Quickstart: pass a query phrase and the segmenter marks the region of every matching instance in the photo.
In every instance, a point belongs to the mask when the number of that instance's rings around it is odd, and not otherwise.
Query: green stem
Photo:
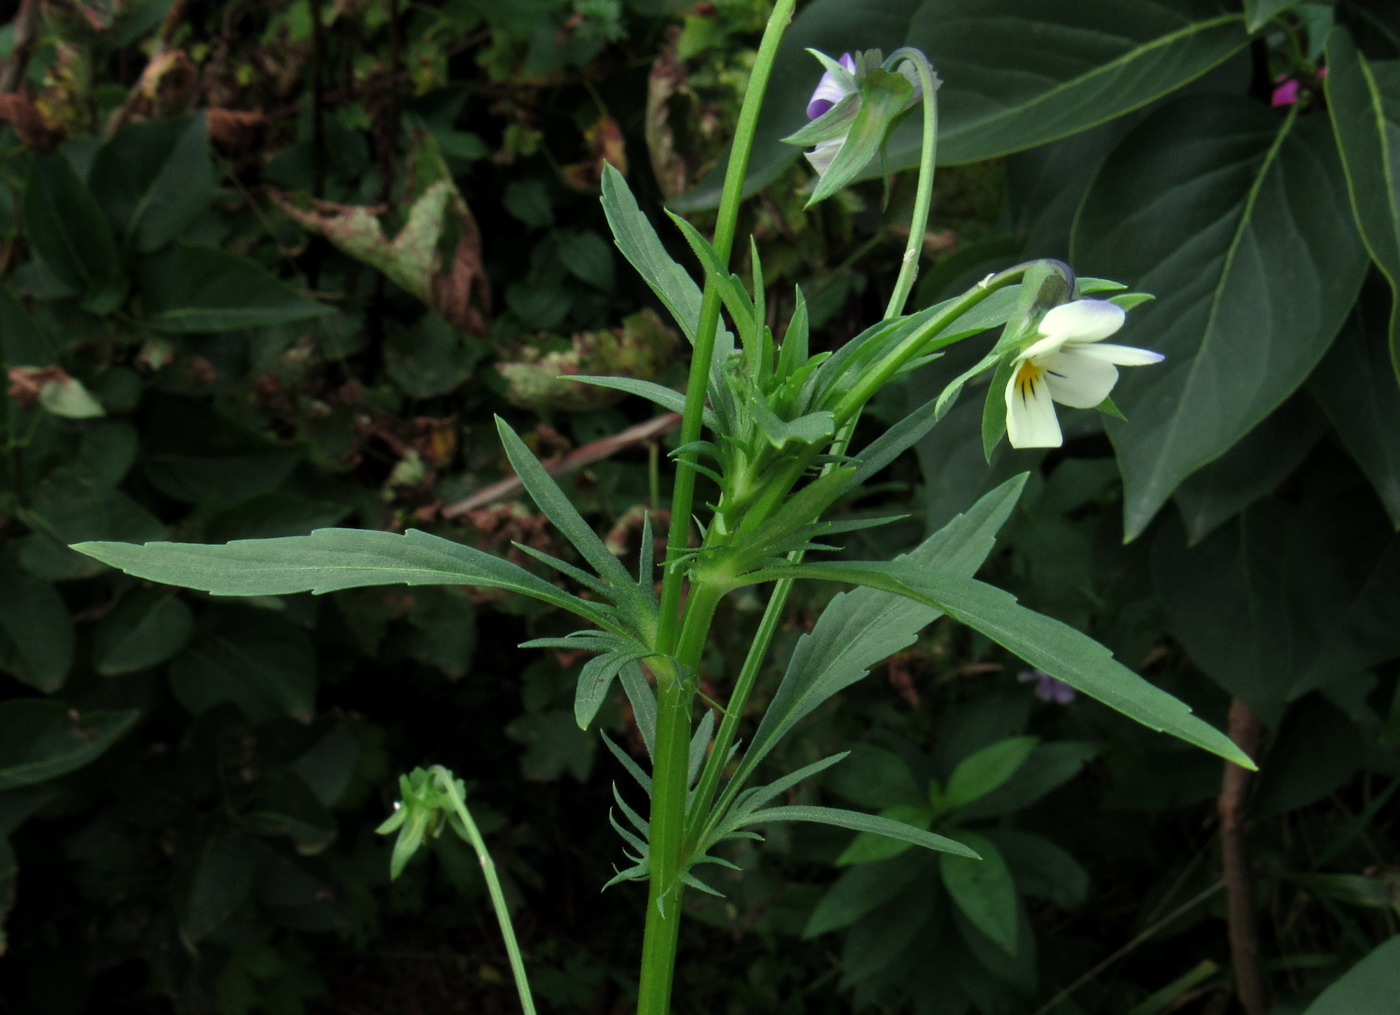
[[[726,788],[717,805],[711,808],[746,706],[792,590],[793,582],[784,578],[776,582],[728,702],[699,783],[691,807],[690,841],[694,846],[709,832],[709,816],[722,814],[743,786],[732,783]],[[916,49],[903,48],[893,53],[885,65],[895,67],[901,59],[913,63],[919,76],[922,93],[923,123],[920,170],[908,240],[899,273],[885,312],[886,320],[901,315],[918,275],[918,263],[931,206],[936,167],[938,121],[936,80],[925,56]],[[841,427],[830,453],[838,457],[847,449],[859,409]],[[795,563],[803,559],[802,551],[794,551],[788,558]]]
[[[520,950],[517,942],[504,896],[490,853],[462,798],[459,794],[452,774],[440,765],[430,769],[434,777],[451,799],[455,812],[465,831],[467,840],[477,853],[490,898],[498,920],[523,1012],[527,1015],[535,1015],[535,1010]]]
[[[795,8],[795,0],[778,0],[762,37],[736,129],[718,213],[713,246],[722,266],[728,266],[761,103],[772,71],[778,44]],[[666,654],[673,650],[678,629],[683,576],[673,564],[687,550],[697,472],[683,465],[676,470],[660,601],[657,647]],[[721,304],[719,288],[713,278],[706,277],[683,410],[680,444],[684,446],[699,440]]]
[[[661,662],[655,668],[658,680],[658,708],[649,835],[650,872],[637,1015],[669,1015],[681,913],[689,759],[691,687],[687,686],[686,671],[675,672],[673,663]],[[693,671],[698,666],[715,609],[724,590],[697,583],[692,586],[682,622],[681,600],[685,576],[675,562],[687,551],[697,472],[683,465],[677,468],[673,491],[655,647],[663,658],[675,653],[676,663]],[[780,38],[792,16],[796,0],[778,0],[763,35],[740,114],[719,208],[713,245],[723,267],[728,265],[762,98],[768,86]],[[715,279],[706,277],[683,410],[680,441],[683,446],[699,440],[722,303]]]
[[[925,56],[916,49],[902,48],[893,53],[887,62],[887,66],[894,66],[902,59],[914,65],[919,76],[922,91],[923,129],[919,178],[907,245],[902,260],[901,268],[885,312],[886,320],[902,315],[918,274],[918,264],[931,206],[936,165],[938,118],[936,89],[937,81]]]
[[[929,351],[928,340],[998,290],[1019,281],[1028,268],[1028,264],[1022,264],[988,277],[971,289],[918,332],[910,336],[888,354],[880,364],[865,371],[859,382],[841,400],[834,412],[838,426],[845,426],[855,417],[870,398],[896,375],[902,367],[912,359]]]
[[[658,664],[658,706],[649,833],[649,887],[638,998],[638,1015],[668,1015],[684,890],[681,878],[686,865],[685,825],[691,731],[690,707],[694,694],[692,677],[700,662],[716,608],[726,589],[700,581],[691,586],[675,662]]]

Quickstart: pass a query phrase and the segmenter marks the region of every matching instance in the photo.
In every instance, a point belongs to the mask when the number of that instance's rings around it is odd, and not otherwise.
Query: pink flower
[[[1271,107],[1289,106],[1297,102],[1300,96],[1301,84],[1298,78],[1280,74],[1275,80],[1275,87],[1271,96]],[[1324,66],[1318,70],[1316,77],[1317,81],[1326,76],[1327,70]]]

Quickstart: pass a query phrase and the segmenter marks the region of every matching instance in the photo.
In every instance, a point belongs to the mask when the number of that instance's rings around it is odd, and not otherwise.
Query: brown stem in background
[[[14,19],[15,33],[11,57],[0,69],[0,93],[14,91],[20,82],[37,38],[39,15],[39,0],[22,0]]]
[[[312,26],[311,75],[312,93],[312,196],[318,198],[325,197],[325,170],[326,160],[324,130],[324,84],[323,65],[324,57],[323,16],[321,0],[310,0],[310,10]]]
[[[162,52],[169,48],[180,25],[184,19],[190,0],[174,0],[162,23],[159,33],[159,43],[157,53]]]
[[[1254,773],[1226,761],[1218,804],[1221,827],[1223,881],[1226,889],[1228,934],[1237,994],[1246,1015],[1267,1015],[1269,1009],[1267,985],[1260,956],[1258,933],[1255,921],[1254,879],[1243,817]],[[1256,757],[1263,731],[1262,723],[1241,700],[1233,699],[1229,710],[1228,731],[1231,738],[1241,750],[1252,758]]]
[[[143,99],[143,85],[147,80],[147,75],[161,65],[162,58],[171,50],[171,44],[186,15],[190,0],[174,0],[163,21],[156,37],[156,43],[147,61],[146,69],[130,89],[124,102],[108,119],[103,130],[103,139],[109,139],[119,130],[128,123]],[[190,74],[194,73],[191,67]]]
[[[401,129],[400,88],[404,70],[401,52],[401,27],[398,0],[389,0],[389,68],[383,84],[387,91],[386,102],[380,122],[377,126],[381,133],[381,175],[379,203],[388,203],[392,195]]]
[[[574,450],[556,462],[544,464],[546,471],[555,476],[566,474],[608,457],[628,447],[653,441],[679,425],[680,417],[679,413],[667,413]],[[524,486],[517,477],[512,476],[482,488],[463,499],[445,507],[441,513],[442,517],[455,518],[512,495]]]

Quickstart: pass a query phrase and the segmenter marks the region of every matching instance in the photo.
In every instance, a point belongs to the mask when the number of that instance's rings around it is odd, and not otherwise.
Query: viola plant
[[[800,782],[842,761],[842,752],[773,778],[762,772],[780,740],[799,733],[802,719],[943,614],[969,626],[1023,659],[1046,681],[1097,700],[1139,722],[1252,769],[1248,756],[1181,702],[1136,675],[1090,638],[974,578],[1027,477],[1008,480],[906,554],[885,562],[842,558],[841,536],[891,519],[843,519],[835,507],[936,425],[967,386],[988,381],[982,440],[1032,446],[1059,443],[1052,402],[1108,410],[1117,366],[1151,364],[1157,354],[1103,342],[1145,297],[1107,280],[1081,278],[1057,261],[1034,261],[991,275],[962,295],[906,314],[931,198],[937,139],[937,79],[923,54],[908,49],[819,58],[825,70],[808,110],[812,122],[788,140],[807,148],[819,175],[811,200],[823,200],[865,171],[902,117],[922,110],[923,156],[908,249],[885,315],[835,352],[811,352],[807,311],[800,291],[780,335],[771,327],[758,251],[748,283],[729,271],[740,198],[760,104],[794,0],[779,0],[760,46],[736,134],[713,238],[673,218],[698,261],[703,284],[672,259],[616,169],[605,171],[601,197],[617,246],[670,313],[694,348],[685,392],[625,376],[576,378],[648,399],[683,416],[664,559],[654,561],[649,520],[635,572],[615,557],[515,432],[497,420],[504,452],[527,492],[578,556],[568,561],[520,545],[554,580],[482,551],[429,533],[321,528],[307,535],[212,545],[92,542],[75,548],[135,576],[223,595],[268,596],[378,585],[479,585],[530,597],[578,617],[576,632],[521,645],[589,653],[578,680],[574,717],[587,729],[617,684],[631,705],[646,757],[604,740],[637,789],[615,792],[614,824],[628,860],[608,883],[639,881],[648,887],[637,1010],[644,1015],[668,1013],[684,899],[688,891],[708,892],[706,866],[733,867],[726,844],[780,822],[811,822],[882,836],[978,863],[971,844],[896,820],[840,808],[779,803]],[[852,447],[856,421],[877,391],[957,343],[996,333],[1000,333],[976,365],[867,445]],[[426,837],[450,827],[488,858],[455,775],[436,769],[404,777],[402,806],[380,830],[399,835],[392,862],[397,872]],[[795,581],[847,584],[796,647],[756,729],[740,729]],[[766,588],[768,600],[733,683],[714,699],[699,692],[712,627],[733,592]],[[531,1004],[500,892],[492,889],[527,1012]]]

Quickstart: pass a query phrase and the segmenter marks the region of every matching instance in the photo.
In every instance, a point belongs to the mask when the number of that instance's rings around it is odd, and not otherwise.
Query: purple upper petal
[[[839,83],[831,71],[825,71],[809,102],[806,111],[810,121],[825,114],[851,91]],[[856,69],[855,61],[850,53],[844,53],[840,59],[840,64],[853,74]]]

